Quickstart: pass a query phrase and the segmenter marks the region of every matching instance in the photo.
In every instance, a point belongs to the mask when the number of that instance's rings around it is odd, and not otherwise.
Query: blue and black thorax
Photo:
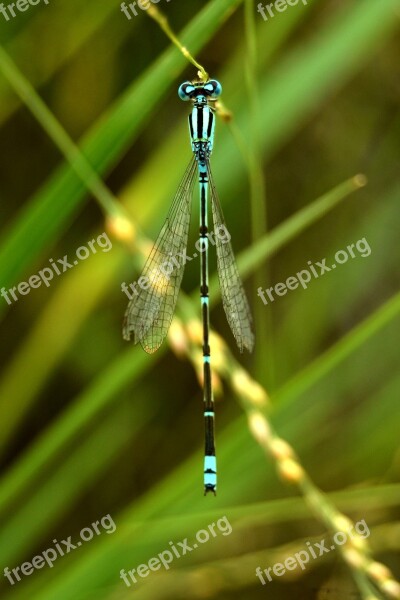
[[[178,93],[180,98],[185,101],[192,101],[193,107],[191,114],[189,116],[189,128],[191,140],[192,150],[200,164],[204,164],[205,160],[210,156],[213,148],[215,122],[213,102],[219,97],[222,91],[222,86],[217,80],[210,80],[206,83],[202,82],[185,82],[179,88]]]

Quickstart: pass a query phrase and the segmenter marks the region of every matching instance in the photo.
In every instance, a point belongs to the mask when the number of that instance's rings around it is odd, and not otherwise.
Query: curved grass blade
[[[222,300],[228,322],[241,352],[245,348],[251,353],[254,346],[254,337],[251,312],[249,306],[239,274],[234,255],[230,241],[225,239],[221,240],[220,236],[216,235],[215,239],[217,258],[218,275],[220,284]],[[210,193],[214,225],[215,231],[227,230],[221,206],[213,179],[209,162],[207,162],[207,167],[210,186]]]
[[[149,353],[155,352],[159,347],[166,336],[172,320],[184,271],[185,260],[179,261],[177,257],[185,256],[186,252],[190,219],[193,187],[196,170],[196,161],[194,156],[188,165],[169,212],[166,220],[147,260],[140,279],[145,280],[139,291],[131,288],[134,295],[129,303],[124,317],[123,336],[129,341],[132,331],[134,335],[134,344],[140,342],[144,350]]]

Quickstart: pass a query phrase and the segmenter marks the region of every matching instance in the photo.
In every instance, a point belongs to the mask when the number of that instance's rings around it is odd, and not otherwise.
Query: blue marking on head
[[[220,96],[222,92],[222,85],[216,80],[210,80],[205,83],[201,82],[193,82],[187,81],[181,84],[178,89],[178,96],[184,101],[193,100],[195,101],[200,98],[214,100]]]
[[[186,101],[190,100],[192,96],[195,89],[194,85],[190,82],[188,81],[181,84],[178,89],[178,94],[180,98],[184,101]]]
[[[204,89],[212,99],[216,99],[218,97],[222,94],[222,85],[216,80],[210,80],[204,85]]]

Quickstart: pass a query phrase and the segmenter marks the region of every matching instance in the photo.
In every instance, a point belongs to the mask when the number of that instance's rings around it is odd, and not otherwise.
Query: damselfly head
[[[181,99],[185,101],[192,100],[196,101],[199,97],[203,97],[211,100],[215,100],[221,95],[222,91],[222,87],[220,83],[216,80],[210,80],[205,83],[203,82],[192,82],[188,81],[181,84],[178,90],[178,94]]]

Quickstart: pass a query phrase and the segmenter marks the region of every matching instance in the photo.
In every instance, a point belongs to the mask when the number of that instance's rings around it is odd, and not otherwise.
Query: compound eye
[[[211,98],[215,99],[221,95],[222,91],[222,87],[220,83],[216,80],[209,80],[204,86],[205,91],[206,91]]]
[[[178,89],[178,94],[181,100],[186,101],[190,100],[190,99],[192,95],[195,90],[195,88],[191,82],[183,82]]]

